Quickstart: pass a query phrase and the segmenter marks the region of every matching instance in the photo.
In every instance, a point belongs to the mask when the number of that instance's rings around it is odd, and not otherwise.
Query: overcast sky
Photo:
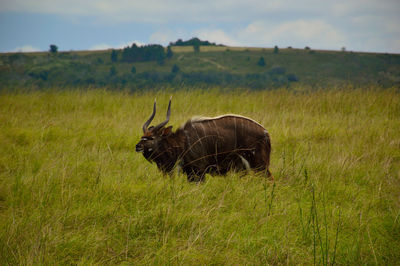
[[[400,0],[334,0],[330,1],[320,0],[210,0],[194,1],[172,0],[99,0],[0,0],[0,52],[19,51],[41,51],[48,50],[50,44],[56,44],[62,51],[95,49],[122,48],[135,42],[139,44],[155,43],[165,45],[180,38],[184,40],[194,37],[233,46],[266,47],[284,47],[305,48],[339,50],[343,47],[350,51],[360,51],[400,53]]]

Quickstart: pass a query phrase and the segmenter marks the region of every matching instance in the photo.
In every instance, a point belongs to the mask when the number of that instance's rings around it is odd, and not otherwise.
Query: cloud
[[[105,43],[101,44],[98,44],[93,46],[88,49],[90,50],[105,50],[113,48],[113,47],[107,44],[103,44]]]
[[[383,1],[373,0],[337,0],[331,1],[309,0],[282,0],[278,1],[272,0],[229,0],[209,0],[197,1],[175,0],[166,1],[160,0],[133,1],[129,0],[88,0],[84,1],[76,0],[0,0],[0,12],[21,12],[75,16],[90,16],[102,20],[118,22],[149,22],[158,23],[171,21],[182,22],[229,22],[259,20],[268,17],[291,17],[295,19],[306,18],[310,16],[317,16],[321,18],[329,16],[339,17],[357,14],[379,14],[385,21],[389,17],[397,17],[400,10],[400,5],[397,0],[387,0]]]
[[[400,34],[400,2],[396,0],[387,0],[383,1],[375,0],[334,0],[330,1],[312,0],[206,0],[200,1],[172,0],[168,1],[160,0],[135,1],[129,0],[88,0],[84,1],[76,0],[0,0],[0,12],[4,14],[8,12],[23,14],[27,13],[59,15],[66,21],[84,25],[99,26],[117,26],[131,27],[133,33],[143,34],[139,37],[149,43],[160,43],[164,45],[179,38],[186,39],[197,36],[214,42],[232,45],[259,46],[287,46],[300,47],[309,46],[316,49],[340,49],[343,45],[352,50],[400,52],[397,44]],[[107,44],[113,41],[93,45],[92,49],[109,48],[118,48],[119,45]],[[145,34],[143,29],[144,24],[148,27]],[[148,29],[153,29],[151,34]]]
[[[321,48],[338,48],[344,45],[346,41],[345,36],[336,28],[322,20],[297,20],[277,24],[264,21],[253,22],[243,29],[238,32],[238,39],[248,45],[253,44],[263,46],[270,46],[274,45],[287,46],[292,46],[296,44],[303,46],[312,45]]]
[[[197,37],[195,31],[181,28],[181,27],[173,27],[169,29],[158,30],[150,35],[149,39],[149,43],[156,44],[168,45],[171,42],[173,42],[179,39],[186,40],[191,39],[189,38]]]
[[[120,49],[124,48],[128,46],[131,46],[134,42],[137,46],[141,46],[145,45],[145,43],[141,41],[135,40],[131,41],[129,41],[120,43],[112,48]]]
[[[17,47],[12,50],[12,52],[36,52],[41,51],[40,49],[30,45],[26,45],[18,47]]]
[[[84,1],[76,0],[43,0],[39,1],[33,0],[0,0],[0,12],[21,12],[45,14],[51,14],[67,16],[85,16],[94,17],[98,20],[117,23],[120,22],[145,22],[160,23],[175,19],[180,20],[187,18],[191,20],[195,18],[195,15],[199,9],[204,11],[208,9],[203,3],[198,3],[190,1],[178,0],[167,1],[157,0],[136,1],[126,0],[120,0],[116,1],[108,0],[88,0]]]
[[[271,47],[275,45],[286,47],[298,45],[300,49],[306,46],[313,46],[322,49],[338,49],[346,45],[347,41],[345,35],[341,31],[321,20],[298,20],[294,21],[289,21],[281,23],[275,23],[271,21],[256,21],[249,24],[247,26],[230,31],[224,31],[220,29],[203,29],[195,32],[202,39],[206,39],[215,42],[233,46],[248,46]]]
[[[241,42],[237,40],[232,36],[231,37],[229,33],[224,32],[223,30],[217,29],[210,29],[212,30],[207,29],[203,29],[198,31],[194,34],[197,36],[201,39],[211,41],[209,42],[214,42],[218,44],[223,44],[231,46],[238,46],[242,43]]]
[[[157,31],[150,35],[149,39],[150,43],[155,43],[159,44],[166,45],[170,42],[179,37],[179,34],[177,37],[177,34],[170,30],[165,30],[167,31]]]
[[[132,41],[130,42],[123,42],[119,44],[115,45],[111,45],[104,43],[94,45],[89,48],[89,50],[101,50],[116,49],[120,49],[124,48],[128,46],[131,46],[134,42],[137,46],[141,46],[145,44],[144,43],[140,41]]]

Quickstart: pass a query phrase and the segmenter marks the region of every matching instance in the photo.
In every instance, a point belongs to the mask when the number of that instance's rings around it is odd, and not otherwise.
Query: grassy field
[[[364,264],[395,265],[400,261],[400,97],[395,90],[364,90],[301,92],[291,92],[283,90],[249,93],[241,92],[225,94],[216,91],[170,92],[131,94],[96,91],[39,92],[0,95],[0,265],[33,264],[160,264],[333,264],[356,265]],[[171,178],[162,176],[154,164],[150,164],[133,150],[141,135],[141,126],[150,114],[154,97],[158,100],[158,112],[154,123],[164,120],[169,94],[173,95],[171,124],[176,128],[193,115],[213,116],[228,113],[235,113],[251,117],[265,126],[270,133],[273,146],[271,168],[275,182],[251,174],[244,176],[233,174],[223,177],[207,177],[205,182],[200,184],[188,183],[182,174],[176,173]]]

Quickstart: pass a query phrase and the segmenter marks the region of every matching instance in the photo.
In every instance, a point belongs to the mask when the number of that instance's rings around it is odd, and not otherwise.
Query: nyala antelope
[[[212,118],[202,117],[191,118],[176,131],[172,133],[172,126],[165,127],[169,121],[171,113],[171,100],[170,98],[167,113],[166,120],[155,126],[149,126],[153,119],[156,113],[156,101],[154,102],[153,111],[150,117],[143,125],[143,135],[136,147],[136,152],[140,152],[150,162],[155,162],[160,170],[164,173],[170,173],[174,168],[178,164],[186,175],[189,181],[203,181],[206,173],[212,174],[225,175],[229,170],[238,171],[247,171],[251,170],[263,173],[267,176],[272,178],[269,169],[271,146],[269,134],[263,126],[251,119],[240,115],[228,114]]]

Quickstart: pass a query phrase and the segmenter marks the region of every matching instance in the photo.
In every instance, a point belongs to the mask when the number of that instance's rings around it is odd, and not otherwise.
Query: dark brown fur
[[[269,177],[271,177],[269,169],[271,146],[269,134],[260,124],[248,118],[234,115],[226,115],[221,117],[211,118],[193,119],[188,121],[174,133],[171,130],[172,127],[149,127],[136,147],[136,151],[143,152],[144,157],[151,162],[155,162],[160,170],[166,173],[171,172],[177,163],[187,175],[189,181],[199,181],[203,180],[206,173],[215,174],[225,174],[231,170],[238,171],[251,169],[257,172],[263,172]]]

